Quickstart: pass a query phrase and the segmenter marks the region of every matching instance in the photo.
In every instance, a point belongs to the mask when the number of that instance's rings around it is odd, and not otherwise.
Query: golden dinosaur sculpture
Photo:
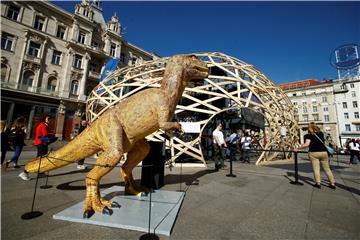
[[[86,194],[83,218],[89,218],[95,212],[112,215],[111,207],[119,207],[118,203],[105,200],[100,196],[99,185],[101,178],[113,169],[119,162],[124,153],[128,153],[127,158],[120,171],[125,183],[125,192],[136,195],[146,190],[135,183],[132,174],[133,168],[139,164],[149,152],[150,146],[144,137],[160,129],[167,131],[176,129],[181,130],[181,125],[177,122],[172,122],[174,115],[175,109],[189,80],[196,79],[205,79],[208,75],[208,69],[206,64],[193,55],[175,55],[167,62],[160,88],[153,88],[147,89],[133,95],[109,109],[105,112],[79,135],[75,139],[56,151],[41,159],[40,173],[56,169],[92,155],[102,150],[104,152],[96,159],[96,166],[86,175]],[[39,168],[40,158],[36,158],[25,164],[25,171],[36,173]]]

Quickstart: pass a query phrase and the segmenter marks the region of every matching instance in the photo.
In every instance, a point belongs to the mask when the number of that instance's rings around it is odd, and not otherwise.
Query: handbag
[[[317,135],[317,134],[314,135],[322,142],[326,149],[329,155],[331,155],[331,156],[335,154],[335,150],[331,147],[323,142]]]

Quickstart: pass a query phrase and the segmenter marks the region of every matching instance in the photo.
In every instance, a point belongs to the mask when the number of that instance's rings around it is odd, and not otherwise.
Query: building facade
[[[356,138],[360,136],[359,105],[359,97],[360,87],[359,78],[329,81],[309,80],[305,80],[279,85],[289,97],[296,108],[297,116],[299,123],[301,142],[303,143],[303,137],[307,132],[307,127],[310,122],[315,122],[324,132],[328,140],[339,146],[343,145],[348,137]]]
[[[124,40],[120,21],[116,15],[112,16],[111,20],[106,22],[103,16],[101,2],[84,0],[76,5],[74,13],[69,13],[51,3],[44,1],[26,1],[2,2],[1,9],[1,118],[11,122],[19,116],[25,116],[28,120],[28,138],[32,137],[40,116],[45,113],[53,116],[52,128],[60,139],[69,138],[74,130],[78,127],[80,120],[84,115],[85,105],[87,97],[93,88],[98,84],[101,71],[106,62],[111,58],[120,58],[119,67],[131,65],[156,58],[156,56]]]
[[[348,138],[360,138],[360,116],[359,118],[360,110],[359,106],[360,102],[360,76],[356,77],[334,81],[334,94],[336,111],[337,115],[338,130],[342,145],[344,144]]]

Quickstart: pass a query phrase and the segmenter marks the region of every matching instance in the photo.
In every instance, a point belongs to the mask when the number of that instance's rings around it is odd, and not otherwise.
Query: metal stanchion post
[[[36,180],[34,192],[32,203],[31,211],[26,213],[21,216],[21,219],[26,220],[32,219],[38,217],[42,215],[43,213],[39,211],[33,211],[34,207],[35,198],[36,196],[36,192],[38,181],[40,168],[41,164],[42,156],[40,156],[39,166],[38,168]]]
[[[298,158],[297,154],[299,153],[295,152],[294,151],[295,156],[294,154],[295,166],[294,164],[295,172],[295,181],[291,181],[290,183],[296,185],[303,185],[303,183],[300,183],[298,180]]]
[[[155,234],[155,230],[154,229],[154,233],[150,233],[151,223],[151,211],[152,205],[151,207],[152,196],[153,178],[153,172],[152,170],[153,164],[152,164],[150,169],[151,183],[149,199],[149,214],[148,229],[148,233],[141,235],[139,239],[142,240],[159,240],[159,237]]]
[[[230,157],[230,173],[225,176],[230,177],[236,177],[236,175],[234,175],[232,171],[233,170],[232,166],[233,168],[232,161],[232,157]]]
[[[181,159],[180,162],[181,160],[180,165],[180,177],[179,175],[180,186],[178,192],[183,192],[182,187],[182,165],[183,161]]]
[[[40,186],[41,189],[45,189],[52,188],[52,185],[48,185],[48,182],[49,172],[47,172],[45,185]]]

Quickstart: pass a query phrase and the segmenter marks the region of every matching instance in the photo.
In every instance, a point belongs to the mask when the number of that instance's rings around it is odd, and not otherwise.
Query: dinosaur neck
[[[175,111],[176,105],[177,105],[181,97],[186,86],[183,84],[184,80],[183,78],[182,71],[179,71],[179,69],[174,69],[171,71],[165,72],[164,75],[162,82],[161,87],[169,98],[169,105],[172,115]]]

